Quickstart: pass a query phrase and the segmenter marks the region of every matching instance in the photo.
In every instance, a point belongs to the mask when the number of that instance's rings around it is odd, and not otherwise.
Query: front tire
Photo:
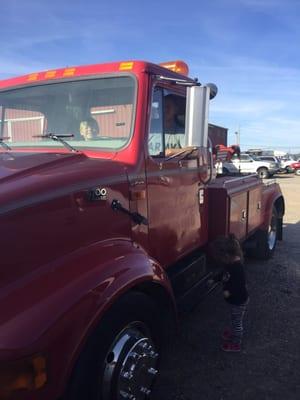
[[[117,400],[130,399],[143,400],[149,397],[154,380],[157,374],[160,340],[160,327],[157,309],[153,301],[146,295],[137,292],[133,292],[123,296],[122,300],[115,304],[104,318],[88,340],[75,368],[66,396],[66,400]]]
[[[295,174],[299,176],[300,174],[300,169],[296,169]]]
[[[263,167],[261,169],[260,167],[257,171],[257,175],[258,173],[259,178],[263,179],[267,179],[269,176],[269,172],[267,168]]]

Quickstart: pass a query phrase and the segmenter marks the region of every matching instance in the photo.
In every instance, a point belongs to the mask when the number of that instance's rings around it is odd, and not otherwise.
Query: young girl
[[[239,352],[241,349],[241,345],[243,333],[243,320],[249,299],[246,285],[243,261],[243,253],[239,242],[233,234],[229,234],[229,237],[220,237],[215,240],[212,245],[213,256],[219,265],[222,266],[222,272],[215,277],[214,280],[222,280],[223,284],[223,292],[224,298],[229,305],[231,318],[231,328],[224,331],[223,336],[224,341],[221,349],[228,352]]]

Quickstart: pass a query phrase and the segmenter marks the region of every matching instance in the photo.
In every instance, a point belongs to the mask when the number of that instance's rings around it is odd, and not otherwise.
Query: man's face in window
[[[174,124],[176,115],[177,115],[178,111],[178,106],[174,98],[170,96],[166,96],[165,98],[164,107],[164,118],[165,128],[172,128]]]

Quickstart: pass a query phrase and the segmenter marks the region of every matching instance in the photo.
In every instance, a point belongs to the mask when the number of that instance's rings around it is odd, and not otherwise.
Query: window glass
[[[165,145],[165,149],[179,149],[185,147],[185,102],[186,102],[185,98],[174,94],[167,93],[164,97],[164,125]]]
[[[150,155],[155,156],[164,156],[168,150],[184,148],[186,146],[185,141],[185,114],[186,98],[177,94],[171,92],[158,87],[156,87],[153,92],[151,112],[150,128],[148,146]]]
[[[241,161],[248,162],[252,161],[251,160],[249,156],[247,155],[241,155],[240,157]]]
[[[135,93],[135,82],[133,78],[128,76],[123,76],[65,82],[61,82],[11,90],[0,93],[1,129],[2,136],[6,136],[10,146],[58,146],[57,142],[43,138],[37,137],[48,133],[68,135],[74,135],[70,138],[64,138],[74,147],[90,147],[116,150],[124,146],[131,138]]]
[[[164,152],[164,145],[163,140],[164,142],[163,131],[163,89],[156,87],[153,93],[151,109],[150,130],[149,134],[148,145],[149,154],[152,156],[163,156]]]

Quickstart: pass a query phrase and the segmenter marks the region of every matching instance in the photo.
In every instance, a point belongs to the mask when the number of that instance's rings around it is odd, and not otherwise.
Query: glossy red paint
[[[290,166],[291,168],[295,170],[300,169],[300,162],[294,162],[296,163],[292,163]]]

